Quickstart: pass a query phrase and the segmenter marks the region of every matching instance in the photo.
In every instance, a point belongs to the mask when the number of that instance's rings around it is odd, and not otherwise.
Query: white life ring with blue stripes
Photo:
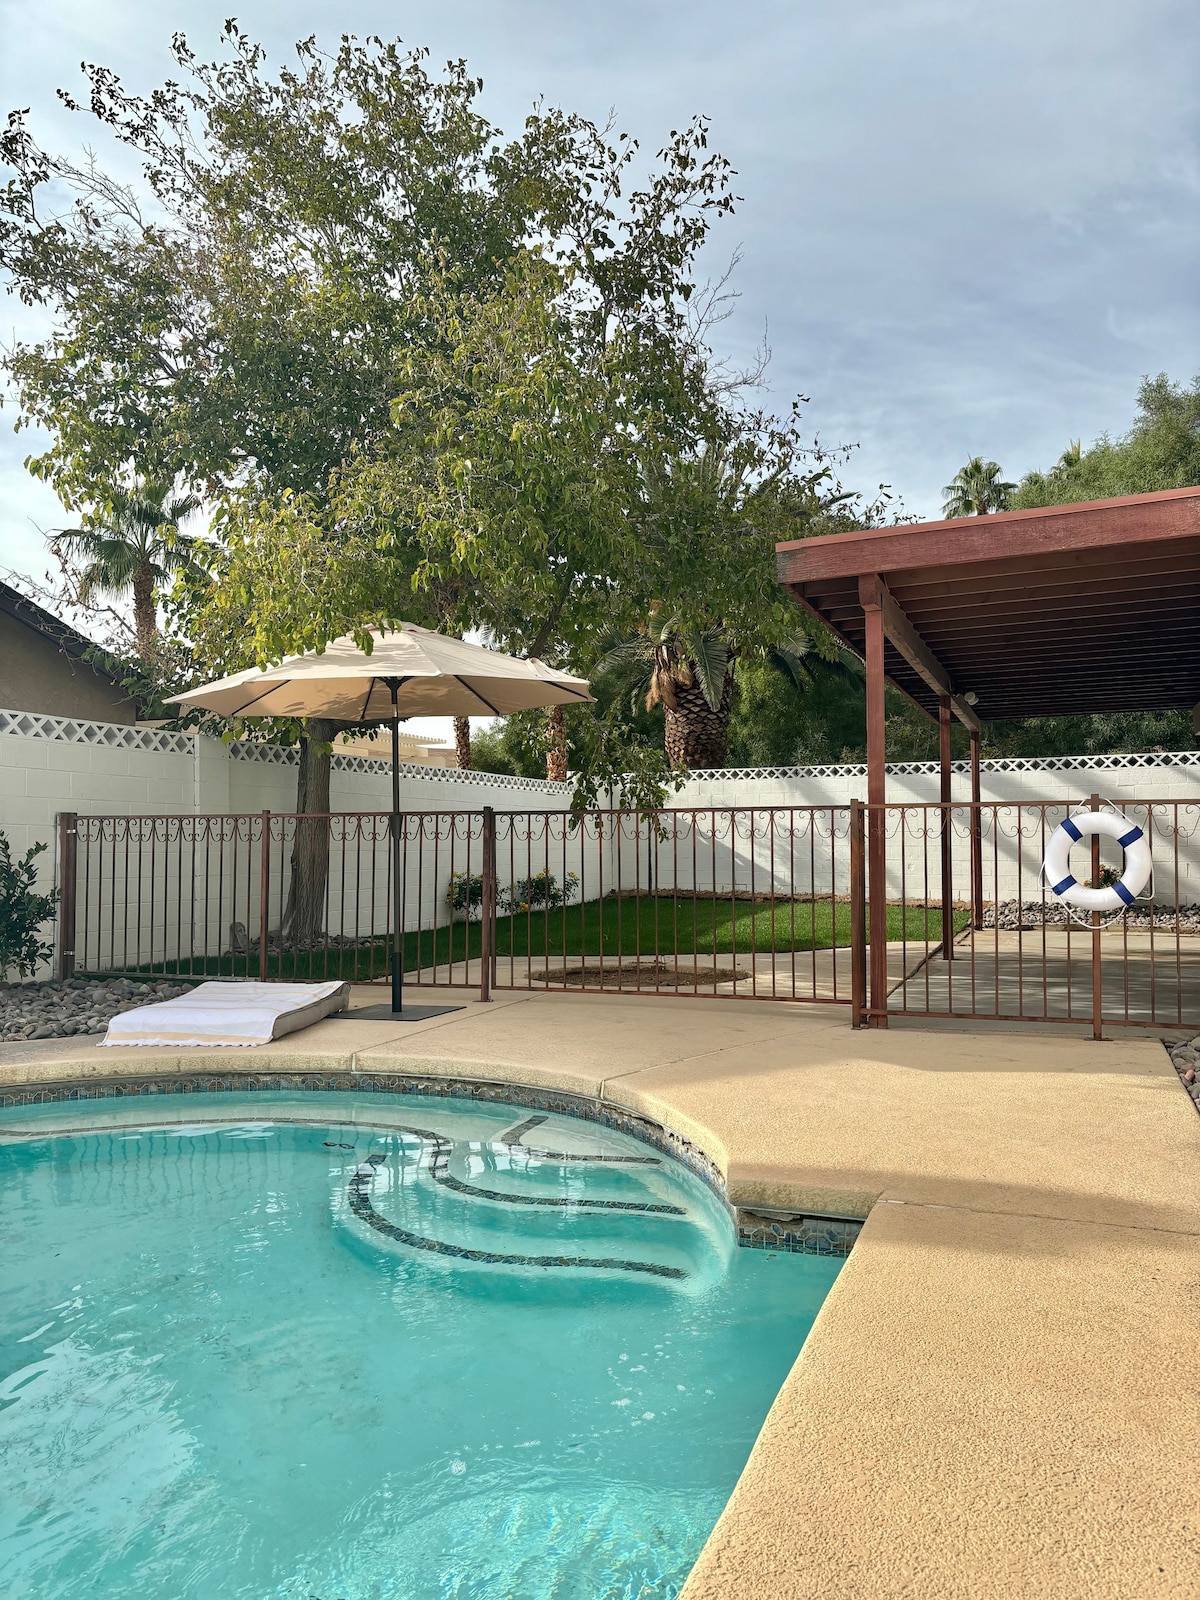
[[[1046,849],[1043,868],[1047,885],[1059,900],[1083,910],[1104,912],[1122,910],[1133,905],[1150,878],[1153,863],[1150,845],[1143,829],[1118,813],[1110,811],[1085,811],[1064,819],[1051,836]],[[1125,850],[1124,872],[1116,883],[1107,887],[1089,887],[1078,882],[1069,870],[1070,847],[1094,833],[1112,838]]]

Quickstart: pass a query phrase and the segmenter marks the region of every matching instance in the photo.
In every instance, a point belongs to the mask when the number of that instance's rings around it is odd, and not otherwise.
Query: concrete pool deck
[[[864,1228],[767,1419],[747,1466],[684,1591],[684,1600],[934,1600],[1188,1597],[1200,1593],[1200,1383],[1200,1120],[1159,1042],[1143,1039],[1099,1043],[1060,1035],[903,1029],[854,1033],[842,1008],[625,995],[505,994],[485,1007],[464,992],[424,990],[413,1001],[462,1005],[461,1010],[415,1023],[334,1019],[272,1045],[246,1050],[111,1050],[71,1039],[0,1045],[0,1087],[190,1073],[354,1071],[368,1087],[372,1073],[436,1075],[565,1089],[638,1112],[688,1137],[719,1165],[735,1203],[867,1217]],[[379,990],[355,990],[355,1004],[378,1003]]]

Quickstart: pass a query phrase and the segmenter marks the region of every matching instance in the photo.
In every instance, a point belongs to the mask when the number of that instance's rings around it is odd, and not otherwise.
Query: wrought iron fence
[[[709,808],[644,815],[614,810],[409,812],[401,815],[399,884],[405,982],[425,986],[626,991],[851,1003],[851,916],[848,807]],[[391,821],[387,813],[308,815],[265,813],[157,817],[67,816],[61,819],[60,971],[385,981],[390,969],[393,908]]]
[[[888,905],[942,903],[944,923],[955,928],[952,941],[914,947],[904,936],[870,952],[869,997],[854,1020],[871,1024],[895,1015],[1088,1024],[1097,1038],[1105,1027],[1200,1027],[1200,799],[1122,802],[1116,809],[1143,830],[1151,846],[1154,872],[1143,896],[1114,915],[1073,912],[1051,892],[1042,872],[1048,841],[1063,819],[1079,810],[1078,803],[911,804],[856,808],[854,824],[883,852]],[[1100,887],[1119,873],[1121,852],[1113,841],[1092,836],[1088,864],[1074,867],[1078,881]]]
[[[1073,920],[1041,881],[1048,837],[1073,807],[1064,802],[675,808],[650,815],[619,811],[409,811],[398,820],[400,921],[405,982],[421,986],[621,992],[835,1003],[851,1007],[854,1024],[883,1025],[894,1015],[1130,1026],[1200,1026],[1200,800],[1125,802],[1121,808],[1152,840],[1155,875],[1147,896],[1106,926]],[[393,945],[392,823],[388,813],[285,814],[266,812],[236,815],[61,817],[59,972],[387,981]],[[1115,863],[1114,845],[1094,845],[1093,879]]]

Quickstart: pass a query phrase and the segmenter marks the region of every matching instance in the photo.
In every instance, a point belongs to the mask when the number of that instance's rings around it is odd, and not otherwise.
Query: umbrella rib
[[[368,687],[362,710],[357,720],[361,722],[366,720],[366,715],[370,700],[376,684],[378,680],[376,677],[371,677],[368,684]]]
[[[261,694],[242,704],[231,714],[237,716],[245,715],[246,711],[252,706],[256,704],[282,685],[280,681],[275,681],[268,684]]]
[[[503,715],[484,695],[465,681],[461,675],[454,674],[455,680],[470,693],[478,699],[495,715]]]

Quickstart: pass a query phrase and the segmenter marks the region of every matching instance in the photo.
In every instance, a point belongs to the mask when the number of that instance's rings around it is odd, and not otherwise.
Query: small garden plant
[[[49,960],[53,950],[52,941],[39,938],[39,928],[54,916],[59,896],[57,887],[45,894],[35,892],[36,874],[35,858],[49,847],[43,842],[37,842],[28,849],[22,859],[14,862],[7,836],[0,831],[0,979],[5,979],[12,968],[22,976],[32,977],[40,965]]]
[[[450,877],[445,899],[453,920],[474,920],[482,914],[483,888],[483,875],[455,872]]]
[[[524,913],[535,910],[557,909],[573,902],[578,893],[578,875],[570,871],[566,874],[561,885],[555,875],[545,870],[536,875],[516,881],[506,890],[498,894],[498,902],[502,910],[510,914]]]

